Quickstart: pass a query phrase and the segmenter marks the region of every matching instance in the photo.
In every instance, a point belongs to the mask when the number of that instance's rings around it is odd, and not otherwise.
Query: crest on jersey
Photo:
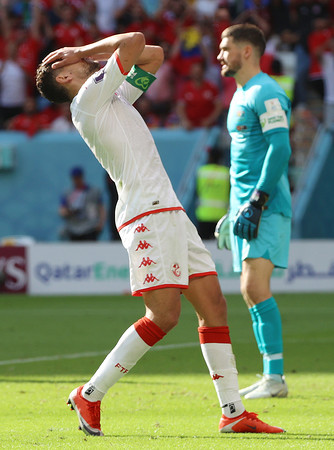
[[[175,277],[179,278],[181,275],[181,271],[180,267],[178,263],[174,263],[171,268],[172,272],[173,273]]]

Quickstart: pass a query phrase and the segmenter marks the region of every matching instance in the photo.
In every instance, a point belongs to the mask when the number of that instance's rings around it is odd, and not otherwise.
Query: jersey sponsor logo
[[[104,77],[105,73],[104,70],[101,70],[97,75],[93,77],[93,79],[96,84],[102,81]]]
[[[159,279],[158,279],[151,273],[152,274],[147,274],[143,283],[143,284],[147,283],[151,283],[155,281],[159,281]]]
[[[148,257],[143,257],[142,261],[139,267],[139,268],[143,266],[146,267],[146,266],[150,266],[152,264],[156,264],[156,262],[155,262]]]
[[[247,129],[247,126],[245,125],[239,125],[236,127],[238,131],[243,131]]]
[[[218,374],[214,374],[213,376],[212,374],[212,380],[214,381],[219,379],[220,378],[224,378],[224,376]]]
[[[137,252],[140,248],[141,250],[146,249],[150,248],[148,247],[153,247],[152,245],[146,242],[146,240],[142,241],[140,240],[136,250]]]
[[[134,233],[138,232],[138,233],[146,231],[151,231],[142,223],[141,225],[136,227],[134,231]]]
[[[181,272],[180,267],[178,263],[174,263],[172,266],[172,272],[174,275],[175,276],[179,278],[181,276]]]

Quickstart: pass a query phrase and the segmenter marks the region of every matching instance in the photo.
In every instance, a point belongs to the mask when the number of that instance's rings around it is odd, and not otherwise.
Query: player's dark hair
[[[58,71],[51,68],[51,64],[40,64],[37,70],[36,77],[36,86],[40,94],[45,98],[51,102],[56,103],[62,103],[69,102],[72,100],[70,97],[67,89],[56,81],[56,78]]]
[[[233,25],[225,29],[222,34],[222,38],[225,37],[232,37],[235,42],[238,43],[244,42],[249,43],[255,47],[258,51],[260,58],[264,53],[266,45],[266,41],[262,30],[253,24],[246,23],[244,24],[239,24]]]

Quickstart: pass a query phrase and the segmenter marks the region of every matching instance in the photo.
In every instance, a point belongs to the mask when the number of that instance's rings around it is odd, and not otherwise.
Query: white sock
[[[201,346],[202,352],[214,384],[221,407],[225,416],[231,418],[236,417],[243,413],[245,409],[240,398],[236,366],[231,344],[227,343],[202,343]]]
[[[136,331],[133,325],[124,332],[114,349],[109,353],[101,365],[90,380],[84,387],[88,389],[83,390],[83,395],[87,400],[94,401],[95,396],[86,392],[92,387],[101,392],[99,400],[102,400],[104,394],[106,394],[109,388],[115,384],[118,380],[124,376],[151,347],[143,341]]]
[[[134,324],[129,327],[120,338],[117,344],[105,359],[88,383],[86,383],[83,389],[83,397],[91,402],[101,400],[111,386],[112,386],[121,378],[132,369],[132,368],[145,353],[157,342],[164,337],[166,333],[161,330],[156,324],[146,317],[143,317]]]

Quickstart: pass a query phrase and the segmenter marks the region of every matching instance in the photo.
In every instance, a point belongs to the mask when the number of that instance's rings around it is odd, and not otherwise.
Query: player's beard
[[[241,58],[238,58],[238,60],[228,65],[229,64],[226,64],[226,68],[222,68],[221,72],[222,76],[227,77],[234,77],[237,72],[241,69]]]
[[[99,62],[87,59],[85,59],[86,66],[85,69],[85,75],[89,77],[90,76],[101,68]]]

